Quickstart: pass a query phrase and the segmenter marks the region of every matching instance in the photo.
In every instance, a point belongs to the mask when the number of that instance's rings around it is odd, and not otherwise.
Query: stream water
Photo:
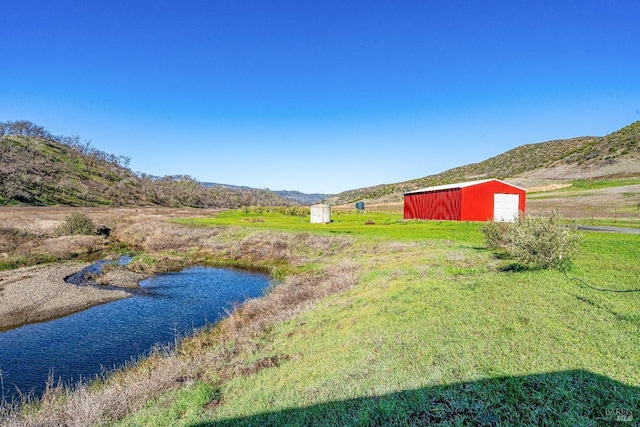
[[[141,291],[129,298],[90,308],[81,312],[48,322],[28,325],[0,333],[0,400],[12,401],[22,393],[41,395],[49,376],[68,384],[83,379],[91,379],[107,370],[111,370],[147,354],[156,346],[173,344],[177,338],[190,334],[196,329],[220,320],[233,305],[249,298],[260,296],[269,283],[268,277],[263,274],[232,269],[193,267],[180,272],[163,274],[140,282]]]

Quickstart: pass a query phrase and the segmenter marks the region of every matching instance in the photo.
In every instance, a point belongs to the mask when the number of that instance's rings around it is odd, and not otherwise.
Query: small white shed
[[[317,204],[310,207],[310,217],[311,215],[310,223],[331,223],[331,207],[326,204]]]

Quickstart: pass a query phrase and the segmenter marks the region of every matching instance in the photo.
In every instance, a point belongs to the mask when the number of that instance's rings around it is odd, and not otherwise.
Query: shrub
[[[88,216],[80,212],[73,212],[65,217],[63,223],[56,228],[56,235],[60,236],[67,235],[91,235],[95,234],[95,226]]]
[[[528,266],[536,268],[550,268],[563,269],[570,265],[579,248],[581,239],[575,225],[566,222],[557,212],[553,212],[549,217],[543,217],[523,216],[517,220],[513,224],[493,223],[485,225],[482,230],[485,236],[487,246],[492,249],[502,249],[514,259]]]
[[[506,243],[506,237],[508,234],[509,228],[511,225],[510,223],[502,222],[487,222],[483,224],[483,225],[481,230],[485,237],[486,246],[490,249],[498,249],[503,248]]]

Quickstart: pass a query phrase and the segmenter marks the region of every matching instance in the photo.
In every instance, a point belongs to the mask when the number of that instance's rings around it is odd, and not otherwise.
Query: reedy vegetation
[[[242,357],[255,351],[259,347],[254,338],[268,330],[274,324],[311,308],[315,302],[327,295],[347,289],[355,284],[357,265],[348,261],[342,261],[307,271],[306,265],[330,258],[350,245],[353,239],[340,236],[329,237],[303,233],[295,235],[236,229],[200,229],[188,228],[147,217],[147,221],[141,221],[139,216],[121,221],[114,236],[119,243],[145,253],[137,256],[130,268],[154,272],[173,270],[192,263],[235,265],[266,269],[282,279],[264,298],[250,301],[234,310],[227,319],[211,329],[209,333],[186,339],[174,349],[159,349],[149,358],[103,380],[104,384],[80,383],[73,389],[57,386],[53,380],[40,401],[0,405],[0,421],[7,426],[86,426],[116,420],[139,409],[149,400],[159,395],[164,391],[196,381],[211,380],[212,375],[232,376],[254,372],[277,363],[277,358],[247,364]],[[296,275],[285,274],[296,270]]]

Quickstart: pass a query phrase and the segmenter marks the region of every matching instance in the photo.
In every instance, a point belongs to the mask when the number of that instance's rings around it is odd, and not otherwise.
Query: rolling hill
[[[128,167],[130,159],[106,153],[75,137],[52,136],[47,130],[28,121],[0,122],[0,205],[18,204],[27,205],[112,206],[218,207],[230,208],[248,205],[286,205],[292,203],[268,190],[231,188],[219,186],[210,189],[187,175],[157,177],[133,172]]]
[[[523,145],[481,162],[458,167],[436,174],[399,183],[385,184],[346,191],[336,195],[320,194],[307,194],[296,191],[276,191],[224,184],[201,183],[186,175],[158,177],[132,172],[129,168],[129,158],[104,153],[76,137],[53,136],[43,128],[26,121],[0,123],[0,204],[95,206],[143,206],[236,207],[248,205],[269,205],[312,204],[324,200],[334,205],[351,203],[361,200],[372,202],[397,202],[402,200],[404,192],[435,185],[487,178],[506,179],[513,183],[527,188],[579,178],[624,177],[640,177],[640,120],[606,136],[587,136]]]
[[[344,204],[362,200],[377,202],[392,202],[402,200],[404,192],[431,186],[471,180],[490,178],[507,179],[511,182],[526,187],[530,187],[558,181],[582,178],[621,177],[640,176],[640,120],[604,137],[588,136],[523,145],[481,162],[458,167],[433,175],[394,184],[384,184],[343,192],[329,199],[332,204]]]

